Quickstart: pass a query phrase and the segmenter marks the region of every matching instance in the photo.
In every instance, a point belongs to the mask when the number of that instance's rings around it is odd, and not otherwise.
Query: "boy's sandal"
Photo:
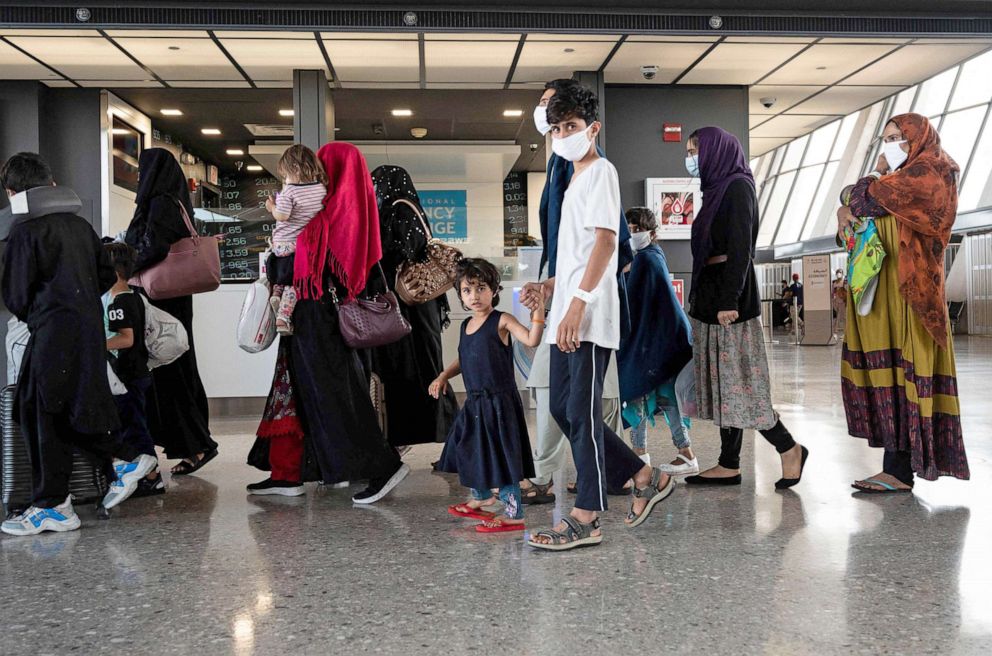
[[[503,517],[495,517],[476,526],[475,530],[480,533],[495,533],[521,531],[525,529],[524,523],[511,523],[505,522]]]
[[[172,475],[189,475],[197,471],[218,455],[218,450],[215,448],[210,451],[205,453],[199,460],[194,463],[184,459],[171,470]]]
[[[912,493],[912,487],[902,488],[897,487],[889,483],[875,479],[866,479],[854,482],[851,486],[859,492],[871,494]],[[865,485],[859,485],[859,483],[879,486],[884,489],[877,489],[869,487]]]
[[[588,524],[582,523],[570,516],[566,516],[561,519],[565,526],[564,531],[557,531],[549,529],[540,531],[533,535],[528,541],[529,546],[540,549],[552,551],[564,551],[586,546],[595,546],[602,542],[602,534],[593,537],[592,532],[600,528],[600,522],[598,517]],[[538,537],[548,538],[551,542],[545,543],[533,541]]]
[[[542,485],[531,482],[529,487],[522,490],[521,501],[524,505],[541,505],[555,502],[557,496],[553,493],[549,492],[554,483],[552,481],[547,484]]]
[[[456,504],[448,507],[448,513],[453,516],[484,521],[494,519],[495,513],[483,510],[480,508],[472,508],[464,503],[462,504]]]
[[[634,487],[633,495],[635,499],[639,498],[648,500],[647,504],[639,515],[635,513],[632,504],[627,516],[627,527],[632,528],[638,526],[646,520],[657,503],[670,496],[675,486],[674,478],[670,476],[666,485],[661,490],[657,487],[663,473],[656,466],[652,471],[651,481],[649,486],[645,488]]]

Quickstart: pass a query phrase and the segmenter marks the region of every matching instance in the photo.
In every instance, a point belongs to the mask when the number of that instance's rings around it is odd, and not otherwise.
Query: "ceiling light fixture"
[[[572,48],[565,48],[563,51],[564,53],[569,54],[574,53],[576,49]]]
[[[168,49],[171,51],[179,51],[181,48],[178,46],[172,45],[174,46],[168,46]]]
[[[410,129],[411,136],[417,139],[422,139],[426,137],[428,133],[428,129],[421,127],[415,127]]]
[[[247,171],[257,172],[263,170],[263,167],[259,165],[249,165],[245,167]]]
[[[183,116],[183,111],[176,109],[160,109],[160,113],[165,116]]]
[[[241,149],[227,149],[226,152],[227,155],[236,156],[243,156],[245,152]]]
[[[279,110],[278,111],[279,115],[285,117],[293,117],[295,113],[293,109],[281,109]]]
[[[204,128],[200,130],[203,135],[210,135],[212,136],[221,134],[221,130],[214,128]]]
[[[411,117],[413,114],[412,110],[408,109],[393,109],[391,112],[392,116],[397,117]]]
[[[523,116],[523,110],[517,109],[509,109],[503,111],[503,116],[509,118],[515,118]]]

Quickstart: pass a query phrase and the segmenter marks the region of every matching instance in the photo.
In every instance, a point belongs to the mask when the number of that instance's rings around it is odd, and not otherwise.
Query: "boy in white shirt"
[[[597,513],[607,509],[606,487],[617,488],[634,479],[634,497],[626,524],[632,528],[643,522],[657,503],[672,493],[674,482],[666,474],[645,464],[602,420],[602,386],[611,352],[619,347],[619,297],[617,287],[617,217],[621,207],[617,172],[611,163],[598,155],[593,143],[600,130],[597,96],[583,86],[561,89],[550,99],[547,111],[554,153],[574,163],[574,172],[563,202],[556,265],[556,276],[537,288],[529,286],[524,302],[532,307],[553,295],[546,340],[556,346],[551,352],[551,412],[560,427],[568,435],[577,472],[577,496],[574,508],[555,529],[533,533],[528,544],[536,548],[557,551],[598,544],[603,540]]]

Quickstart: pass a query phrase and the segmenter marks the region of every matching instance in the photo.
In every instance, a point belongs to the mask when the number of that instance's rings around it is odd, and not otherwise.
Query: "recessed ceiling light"
[[[183,116],[183,111],[176,109],[161,109],[160,111],[162,115],[167,116]]]
[[[278,112],[280,116],[286,117],[290,117],[294,116],[294,110],[292,109],[280,109]]]
[[[263,167],[259,165],[248,165],[247,167],[246,165],[246,170],[255,172],[264,170],[263,169]]]
[[[178,46],[173,46],[168,46],[168,49],[172,51],[179,51],[181,48]]]
[[[816,67],[816,70],[827,70],[827,67],[825,66],[820,66]]]
[[[505,117],[519,117],[523,116],[523,110],[517,109],[507,109],[509,110],[504,110],[503,115]]]
[[[201,133],[205,135],[220,135],[221,131],[216,128],[201,128]]]
[[[565,53],[566,53],[570,54],[575,52],[575,49],[573,48],[566,48],[562,51]]]
[[[411,117],[413,114],[412,110],[408,109],[393,109],[391,112],[392,116],[397,117]]]
[[[226,152],[227,155],[238,156],[240,156],[244,155],[244,151],[241,149],[227,149]]]

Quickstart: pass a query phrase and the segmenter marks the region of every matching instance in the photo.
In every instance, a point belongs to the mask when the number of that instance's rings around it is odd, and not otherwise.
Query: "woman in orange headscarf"
[[[848,300],[842,367],[842,389],[849,433],[885,450],[882,473],[853,483],[858,491],[878,493],[911,492],[916,476],[932,481],[941,476],[970,477],[962,436],[953,346],[944,296],[944,253],[956,215],[958,166],[941,147],[938,133],[925,116],[904,113],[889,120],[883,132],[883,149],[875,170],[854,186],[849,206],[838,209],[839,233],[857,216],[874,218],[886,254],[872,308],[867,316],[858,315],[855,302]]]

